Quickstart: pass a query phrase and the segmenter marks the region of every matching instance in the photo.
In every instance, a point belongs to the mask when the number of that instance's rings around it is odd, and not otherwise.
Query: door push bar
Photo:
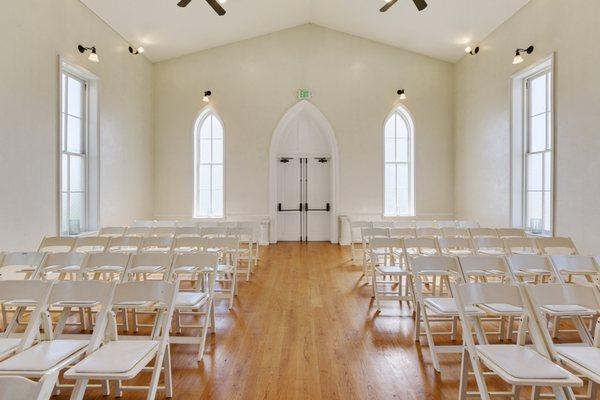
[[[311,211],[325,211],[329,212],[330,210],[330,203],[326,203],[326,207],[323,209],[309,209],[308,204],[309,203],[305,203],[304,205],[304,209],[306,212]]]
[[[283,209],[281,203],[278,203],[278,211],[281,212],[301,212],[302,210],[302,203],[299,203],[299,207],[296,209]]]

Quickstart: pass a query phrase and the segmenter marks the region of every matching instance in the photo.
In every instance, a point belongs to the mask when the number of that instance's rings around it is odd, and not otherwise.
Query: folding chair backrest
[[[122,236],[129,237],[140,237],[142,238],[150,236],[151,231],[151,227],[147,226],[133,226],[135,227],[130,227],[126,229],[125,234]]]
[[[496,229],[498,237],[503,238],[521,238],[526,237],[526,234],[524,229],[518,228],[499,228],[497,229]]]
[[[556,279],[555,272],[550,260],[547,256],[535,255],[513,255],[505,257],[512,274],[516,281],[523,281],[523,278],[527,276],[549,276],[551,280]]]
[[[458,228],[458,222],[454,220],[439,220],[437,221],[436,222],[436,227],[441,228]],[[465,228],[460,228],[463,229]]]
[[[40,380],[36,382],[20,376],[4,376],[0,377],[0,400],[49,400],[51,397],[58,378],[59,371],[53,371],[42,376]]]
[[[406,254],[418,255],[427,254],[439,254],[439,249],[437,241],[435,238],[425,237],[419,237],[415,238],[404,238],[403,242],[404,250]]]
[[[143,238],[141,237],[133,236],[129,237],[125,236],[118,237],[111,237],[107,251],[112,252],[125,252],[134,253],[138,252],[142,244]]]
[[[169,278],[168,274],[171,269],[173,258],[172,254],[159,252],[150,252],[148,253],[142,253],[132,254],[128,265],[124,275],[123,281],[127,281],[131,280],[133,275],[138,274],[162,274],[162,280],[165,280]]]
[[[202,227],[200,230],[200,235],[203,237],[222,237],[227,236],[228,227],[226,226],[218,226],[216,227]]]
[[[571,238],[565,237],[541,237],[537,239],[538,246],[543,254],[550,255],[577,255],[578,253],[577,249],[574,244]]]
[[[0,263],[0,279],[4,280],[15,279],[24,279],[28,274],[30,278],[39,267],[45,255],[43,252],[12,252],[4,254]]]
[[[208,271],[209,273],[214,275],[215,274],[219,259],[218,254],[209,252],[197,252],[199,253],[177,254],[174,258],[171,270],[173,276],[181,271],[189,272],[189,267],[193,267],[197,271]],[[211,275],[211,282],[214,278]],[[215,283],[212,281],[211,285]],[[211,291],[212,287],[210,287]]]
[[[368,243],[371,238],[378,237],[389,237],[389,228],[378,228],[372,227],[374,228],[362,228],[361,230],[361,234],[363,242],[364,243]]]
[[[568,285],[561,283],[547,283],[549,284],[530,285],[526,288],[527,292],[536,305],[540,306],[549,305],[577,305],[590,309],[600,311],[599,293],[597,287],[577,285]]]
[[[132,227],[135,228],[141,227],[142,228],[151,228],[155,226],[155,222],[157,221],[149,220],[135,220]]]
[[[109,237],[115,237],[122,236],[126,233],[127,227],[104,227],[99,230],[98,236]]]
[[[505,281],[510,281],[512,278],[509,268],[504,257],[501,257],[489,255],[468,255],[464,256],[459,256],[459,264],[460,270],[465,282],[471,282],[471,278],[482,278],[487,279],[491,277],[499,278]]]
[[[541,253],[535,238],[523,237],[509,237],[503,239],[505,248],[508,254],[539,254]]]
[[[154,223],[152,227],[155,228],[169,228],[174,229],[177,225],[178,221],[172,220],[155,220]]]
[[[55,283],[53,282],[37,280],[4,280],[0,282],[0,302],[8,302],[27,299],[33,303],[39,303],[42,301],[47,301],[47,298],[50,292],[50,287]]]
[[[517,285],[508,284],[497,282],[489,283],[462,283],[455,285],[455,296],[459,296],[463,306],[471,306],[479,304],[509,304],[518,307],[523,307],[525,303]]]
[[[183,220],[181,221],[177,221],[176,224],[176,228],[197,228],[198,226],[196,221],[192,220]]]
[[[86,259],[82,268],[81,273],[84,278],[90,278],[89,274],[117,274],[121,278],[129,263],[130,253],[110,253],[106,252],[104,253],[91,253]]]
[[[443,227],[441,228],[442,232],[442,236],[447,237],[457,237],[470,238],[470,234],[468,229],[464,228],[452,227]]]
[[[403,242],[401,238],[385,238],[375,237],[370,240],[369,245],[370,250],[372,251],[380,249],[403,249]]]
[[[437,275],[454,274],[458,277],[459,270],[457,258],[452,256],[445,256],[416,256],[409,258],[409,261],[412,271],[415,276],[428,275]]]
[[[98,236],[94,237],[78,237],[71,251],[86,253],[93,252],[103,252],[107,249],[110,238]]]
[[[175,236],[176,232],[176,228],[174,227],[154,227],[151,229],[150,236],[153,237],[167,237],[171,238]]]
[[[417,229],[426,228],[437,228],[437,224],[436,221],[430,220],[416,220],[415,222],[415,226]]]
[[[176,237],[173,243],[171,251],[175,253],[184,253],[197,252],[202,251],[205,246],[205,239],[199,236],[183,236],[181,237]]]
[[[433,238],[442,236],[442,232],[441,229],[433,227],[417,227],[416,229],[417,237],[428,237]]]
[[[372,227],[375,228],[393,228],[394,226],[394,221],[373,221],[372,223]]]
[[[351,243],[361,243],[362,241],[362,229],[365,228],[371,228],[372,226],[371,222],[365,221],[351,221],[350,224]]]
[[[556,274],[560,282],[564,282],[567,275],[579,275],[588,277],[592,280],[597,280],[600,274],[600,266],[593,257],[589,256],[573,255],[571,256],[551,256],[550,258],[555,269]]]
[[[78,274],[86,258],[86,254],[74,252],[64,252],[60,253],[50,253],[45,256],[35,277],[38,278],[49,278],[49,273],[70,272]],[[70,268],[69,272],[64,268]]]
[[[473,246],[470,239],[462,237],[441,237],[437,239],[439,248],[442,254],[452,254],[453,250],[462,252],[467,251],[474,254]]]
[[[416,225],[414,221],[402,220],[400,221],[394,221],[394,228],[416,228]]]
[[[497,236],[497,232],[495,229],[489,228],[482,228],[476,227],[478,228],[470,228],[469,231],[472,238],[483,237],[499,237]]]
[[[503,254],[506,252],[504,245],[504,241],[502,239],[495,237],[477,237],[472,239],[474,247],[477,252],[486,251],[492,251],[497,252]]]
[[[479,228],[480,226],[479,222],[475,221],[467,220],[462,220],[458,221],[458,226],[462,228],[466,228],[468,229],[475,228]]]
[[[44,237],[38,249],[39,252],[50,252],[54,253],[59,252],[67,252],[71,251],[75,243],[76,239],[73,237]]]
[[[227,235],[237,237],[240,241],[241,242],[248,243],[252,243],[254,240],[254,231],[252,228],[248,227],[236,227],[232,228],[228,228]]]
[[[217,221],[216,224],[217,227],[229,228],[233,228],[237,226],[237,222],[235,221]]]
[[[142,244],[138,252],[170,252],[173,244],[173,237],[169,236],[152,236],[150,237],[143,238]]]
[[[210,249],[229,250],[229,251],[234,250],[239,250],[239,242],[238,238],[229,236],[230,237],[225,237],[214,237],[205,239],[205,245],[206,249]]]
[[[200,236],[200,232],[199,228],[195,227],[177,227],[175,232],[175,236],[176,238],[183,237],[198,237]]]
[[[412,238],[416,237],[416,228],[392,228],[390,229],[389,230],[389,234],[390,238]]]

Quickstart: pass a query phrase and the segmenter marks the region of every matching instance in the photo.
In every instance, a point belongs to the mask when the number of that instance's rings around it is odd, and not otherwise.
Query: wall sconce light
[[[401,100],[405,100],[407,97],[405,93],[405,89],[401,89],[397,90],[397,92],[398,96],[399,94],[399,99]]]
[[[204,92],[203,101],[204,102],[208,103],[210,100],[209,98],[212,94],[213,93],[209,90]]]
[[[521,54],[522,52],[526,52],[527,54],[531,54],[534,50],[534,46],[532,45],[525,49],[518,48],[516,49],[515,56],[513,60],[513,64],[519,64],[523,62],[523,58]]]
[[[136,48],[138,49],[135,49],[131,46],[129,46],[129,52],[134,55],[142,54],[145,50],[142,46]]]
[[[99,58],[96,52],[96,48],[95,46],[89,47],[85,47],[79,44],[78,47],[79,52],[83,54],[84,53],[89,50],[91,51],[90,55],[88,56],[88,60],[94,62],[98,63],[99,62]]]
[[[474,55],[478,54],[479,50],[479,46],[477,46],[474,48],[470,46],[468,46],[464,49],[467,54]]]

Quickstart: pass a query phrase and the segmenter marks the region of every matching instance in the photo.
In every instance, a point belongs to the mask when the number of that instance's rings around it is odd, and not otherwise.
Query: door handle
[[[329,212],[330,210],[330,203],[326,203],[326,204],[325,208],[321,209],[309,209],[308,207],[308,203],[305,203],[305,210],[306,212],[311,211],[325,211]]]
[[[281,203],[278,203],[278,207],[277,207],[279,212],[297,212],[302,211],[302,204],[301,202],[298,209],[283,209]]]

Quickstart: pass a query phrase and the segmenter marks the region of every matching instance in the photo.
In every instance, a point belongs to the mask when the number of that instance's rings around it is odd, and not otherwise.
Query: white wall
[[[23,1],[5,1],[0,8],[0,76],[2,81],[0,93],[0,239],[1,249],[14,250],[35,248],[43,235],[57,234],[57,195],[58,87],[58,55],[62,56],[88,69],[100,78],[101,223],[105,225],[129,223],[135,218],[151,217],[152,211],[152,170],[153,166],[152,119],[152,66],[143,56],[133,57],[128,52],[126,42],[77,0],[27,0]],[[97,64],[90,62],[76,50],[78,43],[97,46],[101,62]]]
[[[504,226],[509,225],[510,177],[510,76],[556,51],[555,97],[556,129],[555,223],[556,235],[571,235],[582,251],[598,253],[600,234],[600,180],[597,175],[600,170],[600,76],[600,54],[598,50],[600,3],[596,0],[533,0],[482,42],[479,56],[463,58],[454,68],[455,134],[455,204],[458,217],[480,220],[483,225]],[[516,47],[525,47],[535,44],[535,52],[530,56],[525,56],[525,62],[517,66],[510,64]]]
[[[202,107],[202,93],[209,89],[213,91],[212,104],[224,121],[226,139],[226,211],[227,215],[268,214],[268,155],[271,138],[278,121],[296,101],[294,92],[301,87],[311,89],[315,96],[311,99],[333,126],[340,152],[339,213],[377,214],[382,212],[382,132],[384,120],[397,101],[396,89],[405,88],[409,97],[404,103],[415,118],[416,136],[416,194],[417,214],[424,217],[447,217],[453,214],[452,89],[452,65],[444,62],[313,25],[304,25],[298,27],[155,64],[154,75],[156,165],[155,188],[155,214],[160,217],[190,217],[193,211],[193,123]]]

